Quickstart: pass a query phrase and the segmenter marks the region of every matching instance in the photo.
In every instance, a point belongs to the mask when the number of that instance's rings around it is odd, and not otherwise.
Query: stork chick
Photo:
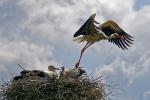
[[[84,74],[87,72],[79,67],[77,68],[68,68],[62,67],[61,69],[60,76],[67,78],[78,78]]]
[[[55,67],[51,65],[49,67],[48,65],[48,70],[44,70],[44,72],[48,74],[50,76],[56,76],[58,79],[59,75],[59,73],[58,75],[57,70],[61,70],[60,69]]]

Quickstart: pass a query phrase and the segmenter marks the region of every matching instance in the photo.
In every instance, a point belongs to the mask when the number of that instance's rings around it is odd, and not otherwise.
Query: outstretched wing
[[[76,37],[80,35],[86,35],[93,34],[97,32],[98,32],[98,28],[94,25],[95,23],[98,24],[100,24],[94,20],[94,19],[96,15],[97,14],[94,14],[90,16],[90,17],[80,28],[74,35],[74,37]]]
[[[133,37],[125,32],[124,30],[119,27],[120,26],[116,24],[116,23],[112,21],[108,21],[103,24],[101,26],[102,31],[106,34],[104,35],[110,36],[112,34],[116,33],[121,37],[123,38],[115,38],[107,40],[115,44],[120,48],[124,50],[127,49],[128,49],[128,46],[129,48],[132,43],[133,45]]]

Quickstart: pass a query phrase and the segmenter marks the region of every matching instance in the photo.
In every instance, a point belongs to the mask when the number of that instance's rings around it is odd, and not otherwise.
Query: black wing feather
[[[97,32],[98,32],[98,28],[94,25],[95,23],[98,24],[100,24],[94,20],[94,19],[96,15],[97,14],[94,14],[91,16],[90,17],[80,28],[74,35],[74,37],[76,37],[80,35],[86,35],[93,34]]]
[[[133,45],[133,38],[126,36],[128,35],[122,34],[121,36],[125,37],[122,39],[118,38],[112,39],[107,40],[109,41],[116,44],[119,48],[124,49],[122,50],[128,49],[128,46],[129,48],[132,43]]]
[[[114,43],[120,48],[124,50],[129,48],[127,47],[131,47],[129,46],[134,43],[132,42],[134,41],[132,36],[128,34],[122,29],[114,22],[113,21],[109,21],[105,23],[104,23],[102,27],[103,30],[106,35],[109,36],[112,34],[116,33],[120,36],[124,38],[120,38],[110,39],[107,41],[111,41],[109,42]]]

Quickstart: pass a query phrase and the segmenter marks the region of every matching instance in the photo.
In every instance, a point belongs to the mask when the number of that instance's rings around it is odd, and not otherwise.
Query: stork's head
[[[51,66],[48,66],[48,70],[51,71],[61,70],[59,68],[55,68],[53,65],[49,65]]]

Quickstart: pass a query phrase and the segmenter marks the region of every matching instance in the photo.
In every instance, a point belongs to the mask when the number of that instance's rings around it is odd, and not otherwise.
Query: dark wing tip
[[[133,41],[133,37],[127,34],[126,33],[123,37],[125,38],[120,40],[120,41],[123,48],[121,49],[129,49],[127,48],[132,46],[130,45],[132,45],[134,40]]]
[[[130,48],[131,46],[132,45],[134,40],[133,41],[133,37],[126,34],[123,35],[124,38],[123,39],[117,38],[108,40],[113,43],[123,50],[127,50],[129,46]]]
[[[73,36],[74,37],[76,37],[80,35],[75,33]]]
[[[110,26],[111,24],[111,30],[113,30],[113,32],[118,34],[120,37],[119,38],[117,37],[114,39],[109,39],[120,48],[123,50],[129,49],[127,48],[130,47],[131,44],[133,44],[133,40],[134,41],[132,36],[128,34],[115,23],[113,22],[111,22]],[[123,38],[120,38],[121,37]]]
[[[94,15],[91,15],[89,19],[91,18],[94,19],[96,15],[96,13],[92,14]]]
[[[92,30],[93,28],[95,32],[96,30],[96,25],[95,27],[94,23],[97,23],[94,19],[96,15],[97,14],[92,14],[94,15],[91,15],[88,19],[79,29],[73,36],[74,37],[76,37],[80,35],[87,35],[91,33],[92,33],[90,29],[91,26]]]
[[[119,43],[116,45],[119,45],[121,49],[125,50],[129,48],[127,47],[131,47],[131,44],[133,44],[133,40],[134,41],[132,36],[128,34],[123,30],[121,28],[121,32],[119,32],[119,35],[123,37],[122,39],[118,39]]]

